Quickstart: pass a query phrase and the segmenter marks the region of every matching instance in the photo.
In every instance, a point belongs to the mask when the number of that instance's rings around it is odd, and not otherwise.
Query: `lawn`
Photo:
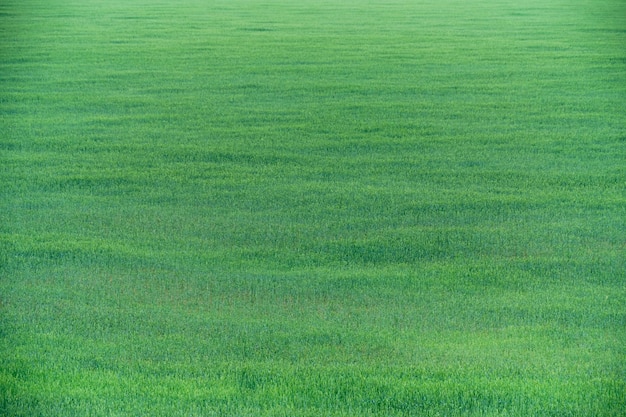
[[[478,0],[471,2],[456,0],[266,0],[2,0],[0,10],[0,414],[8,416],[391,416],[622,416],[626,407],[626,24],[626,7],[621,0]]]

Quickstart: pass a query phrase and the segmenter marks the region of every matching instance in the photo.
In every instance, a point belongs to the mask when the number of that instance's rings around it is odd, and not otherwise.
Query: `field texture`
[[[626,4],[621,0],[318,0],[1,0],[0,5],[0,415],[12,416],[311,416],[623,416],[626,403]]]

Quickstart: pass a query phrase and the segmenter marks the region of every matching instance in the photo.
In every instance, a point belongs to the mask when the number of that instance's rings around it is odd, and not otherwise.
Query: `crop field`
[[[0,0],[0,416],[248,416],[252,417],[483,416],[625,416],[626,401],[626,4],[621,0]]]

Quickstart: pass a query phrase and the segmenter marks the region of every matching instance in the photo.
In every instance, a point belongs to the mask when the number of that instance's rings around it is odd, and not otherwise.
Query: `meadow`
[[[0,414],[7,416],[328,416],[623,416],[626,404],[626,5],[620,0],[344,0],[109,0],[3,0],[0,4]]]

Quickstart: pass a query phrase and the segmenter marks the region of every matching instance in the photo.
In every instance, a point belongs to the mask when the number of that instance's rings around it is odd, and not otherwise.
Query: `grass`
[[[625,43],[626,11],[620,1],[431,1],[301,1],[104,1],[6,0],[0,8],[0,413],[9,416],[621,416],[626,408],[626,188]]]

